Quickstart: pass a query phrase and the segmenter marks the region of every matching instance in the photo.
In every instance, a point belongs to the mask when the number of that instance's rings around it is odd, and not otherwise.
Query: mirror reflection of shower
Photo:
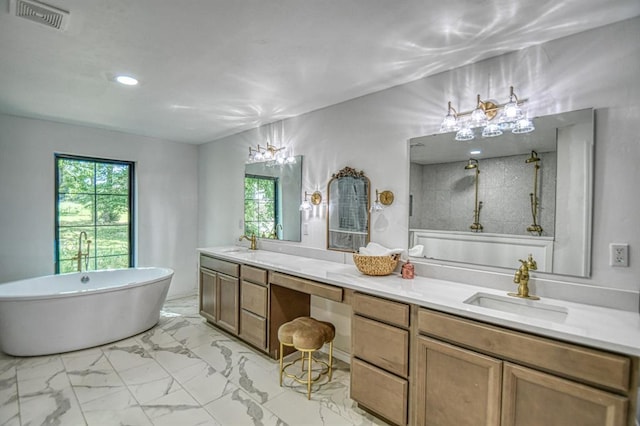
[[[464,168],[466,170],[475,170],[475,190],[474,213],[474,221],[470,228],[472,232],[482,232],[483,227],[480,223],[480,213],[482,206],[482,201],[478,201],[479,172],[480,174],[479,164],[478,159],[470,158]]]
[[[530,196],[530,203],[531,211],[533,222],[528,228],[527,226],[527,231],[537,235],[541,236],[543,231],[542,227],[537,223],[537,218],[539,213],[540,205],[539,207],[538,186],[538,173],[540,168],[541,160],[538,156],[536,151],[532,150],[529,158],[525,160],[525,163],[530,164],[530,163],[534,164],[534,171],[533,192],[529,194]]]

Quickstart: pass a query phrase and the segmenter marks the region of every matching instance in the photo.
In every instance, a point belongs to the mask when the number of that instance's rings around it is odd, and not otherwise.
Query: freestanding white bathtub
[[[92,347],[129,337],[153,327],[159,320],[160,310],[165,301],[173,273],[169,268],[131,268],[118,270],[110,270],[46,276],[0,284],[0,350],[13,356],[32,356],[59,353]]]

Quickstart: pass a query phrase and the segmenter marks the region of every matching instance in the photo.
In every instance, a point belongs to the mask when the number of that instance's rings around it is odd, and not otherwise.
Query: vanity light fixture
[[[383,210],[387,206],[391,205],[394,200],[394,193],[388,190],[385,190],[381,192],[376,189],[376,198],[371,207],[369,212],[378,212]]]
[[[505,131],[509,130],[515,134],[531,133],[535,128],[531,119],[527,118],[526,114],[522,111],[521,105],[525,103],[527,99],[519,100],[515,93],[513,86],[510,86],[509,101],[503,104],[497,104],[493,101],[483,100],[478,93],[475,110],[458,113],[451,105],[449,100],[447,114],[443,120],[439,132],[444,133],[456,131],[455,141],[468,141],[475,138],[475,128],[482,128],[481,137],[493,137],[501,135]],[[460,119],[468,115],[469,119]]]
[[[309,211],[315,206],[319,205],[322,201],[322,196],[320,192],[316,190],[310,195],[306,190],[304,194],[304,199],[300,206],[299,211]],[[310,196],[310,202],[308,197]]]
[[[258,144],[256,148],[249,146],[249,153],[247,163],[264,162],[271,162],[271,165],[277,165],[292,164],[296,162],[294,155],[287,155],[285,147],[277,147],[267,142],[266,147],[263,147]]]

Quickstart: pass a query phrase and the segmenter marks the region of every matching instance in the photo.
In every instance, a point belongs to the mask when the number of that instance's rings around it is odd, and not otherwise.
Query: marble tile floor
[[[333,380],[314,385],[311,402],[306,397],[306,386],[287,380],[282,388],[278,383],[278,363],[263,355],[236,339],[207,324],[197,313],[196,296],[166,301],[159,323],[152,329],[130,338],[99,347],[56,355],[20,358],[0,353],[0,426],[57,425],[161,425],[178,426],[201,425],[289,425],[293,426],[312,425],[333,426],[346,425],[386,425],[382,421],[359,409],[349,397],[349,365],[337,359]]]

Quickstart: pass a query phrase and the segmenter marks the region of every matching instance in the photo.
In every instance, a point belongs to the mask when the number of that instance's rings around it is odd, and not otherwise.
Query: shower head
[[[532,150],[529,158],[525,160],[526,163],[530,163],[537,162],[541,160],[538,156],[537,152],[533,150]]]
[[[471,158],[468,161],[467,165],[465,165],[464,169],[467,170],[474,169],[478,168],[479,164],[477,159]]]

